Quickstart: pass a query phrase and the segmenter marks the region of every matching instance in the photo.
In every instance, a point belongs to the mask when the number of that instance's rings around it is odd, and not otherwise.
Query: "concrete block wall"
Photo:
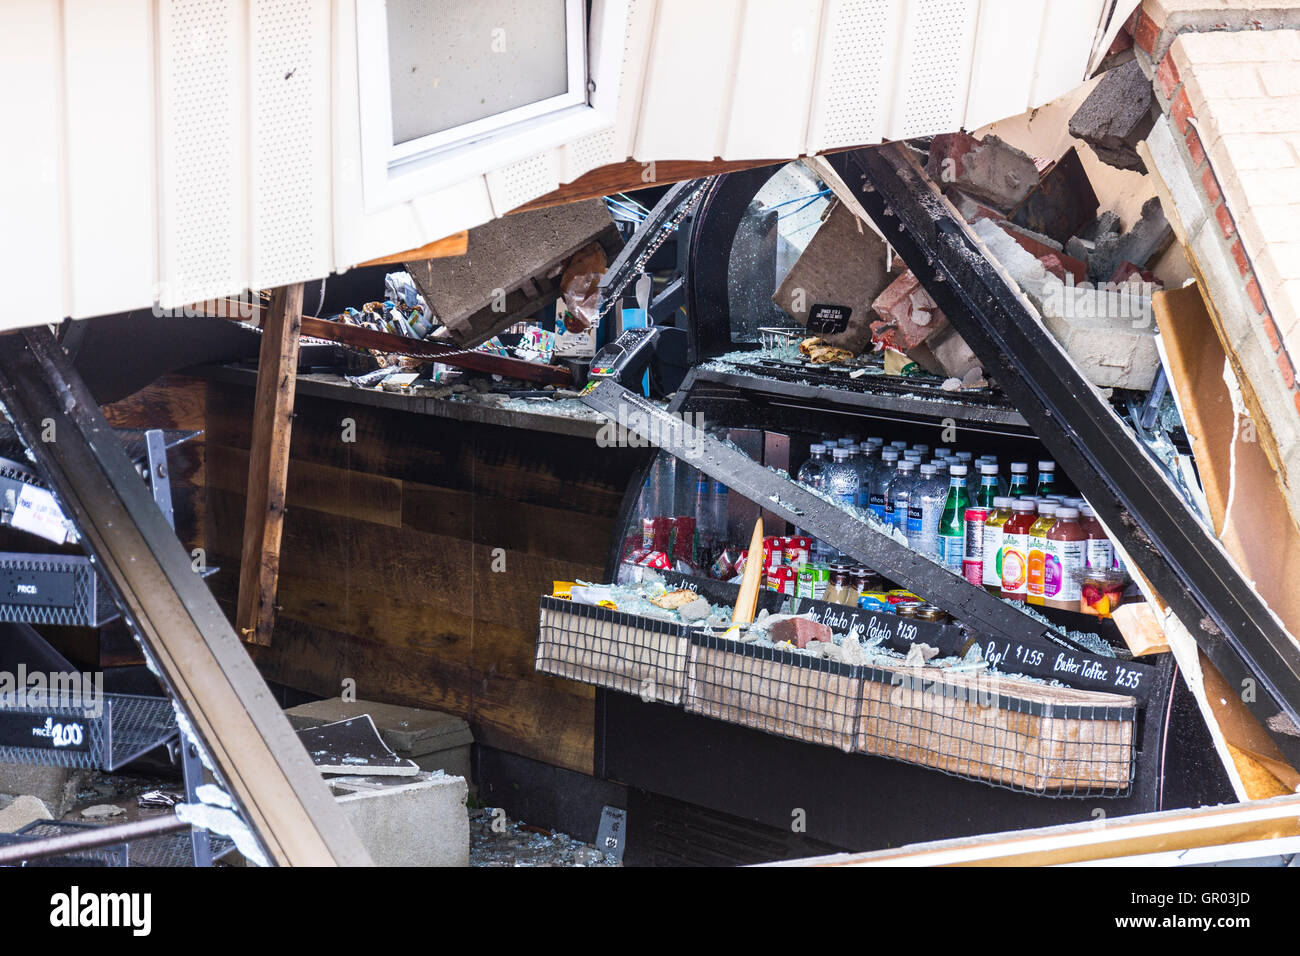
[[[1148,137],[1146,148],[1153,155],[1169,216],[1215,306],[1221,333],[1231,347],[1238,376],[1254,407],[1262,413],[1261,436],[1295,516],[1300,514],[1300,391],[1297,387],[1297,362],[1300,358],[1300,29],[1266,29],[1266,24],[1300,24],[1300,3],[1261,5],[1226,0],[1216,3],[1161,0],[1144,4],[1134,30],[1138,58],[1148,72],[1165,119]]]

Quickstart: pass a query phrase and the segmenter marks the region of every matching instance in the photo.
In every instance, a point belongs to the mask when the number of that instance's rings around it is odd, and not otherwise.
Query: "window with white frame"
[[[476,173],[481,173],[586,134],[610,122],[609,112],[593,109],[587,37],[586,0],[357,0],[358,65],[364,177],[370,206],[399,200]]]

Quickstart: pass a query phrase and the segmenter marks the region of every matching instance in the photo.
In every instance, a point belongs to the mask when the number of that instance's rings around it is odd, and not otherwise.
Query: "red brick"
[[[1159,28],[1143,10],[1138,15],[1134,36],[1134,40],[1139,47],[1149,54],[1153,53],[1160,32]]]
[[[1199,168],[1205,160],[1205,152],[1198,133],[1195,128],[1189,126],[1185,133],[1185,139],[1192,163],[1194,168]]]
[[[1242,242],[1238,239],[1232,243],[1231,252],[1241,275],[1246,278],[1251,270],[1249,262],[1246,256]]]
[[[806,618],[792,618],[779,621],[770,628],[769,635],[772,642],[778,644],[786,640],[800,649],[805,648],[810,641],[833,642],[833,631],[829,626]]]
[[[1266,311],[1262,318],[1263,326],[1273,351],[1276,353],[1280,350],[1281,344],[1275,324],[1269,314]]]
[[[1215,211],[1215,215],[1218,222],[1225,237],[1230,239],[1235,233],[1235,227],[1231,215],[1228,210],[1226,204],[1221,204]]]
[[[1212,169],[1208,165],[1202,174],[1201,180],[1203,188],[1207,196],[1209,204],[1213,206],[1218,204],[1222,196],[1217,180]]]
[[[1162,60],[1156,72],[1156,77],[1165,98],[1169,99],[1173,97],[1175,91],[1181,82],[1178,71],[1171,54],[1166,54]]]
[[[1262,295],[1257,279],[1253,276],[1246,282],[1246,289],[1253,305],[1257,313],[1263,314],[1266,310]]]
[[[1185,85],[1179,91],[1177,96],[1171,104],[1171,114],[1179,131],[1185,135],[1190,126],[1189,119],[1193,114]]]
[[[1294,388],[1295,383],[1294,372],[1289,357],[1284,350],[1277,355],[1277,364],[1282,374],[1284,383],[1288,389]]]

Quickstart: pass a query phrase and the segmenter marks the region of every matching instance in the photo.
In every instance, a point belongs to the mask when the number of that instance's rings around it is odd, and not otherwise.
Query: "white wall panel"
[[[66,226],[64,198],[61,17],[59,6],[42,0],[11,0],[0,4],[0,112],[7,142],[0,154],[0,278],[9,293],[21,292],[0,315],[0,329],[57,321],[68,313],[69,276],[66,258]]]
[[[893,92],[890,116],[885,126],[885,136],[893,140],[957,129],[963,124],[979,0],[910,0],[906,6],[903,46]]]
[[[894,76],[899,68],[897,59],[902,39],[902,28],[905,0],[825,0],[817,72],[808,136],[808,153],[848,145],[875,143],[881,141]]]
[[[639,160],[712,160],[720,147],[720,130],[724,129],[734,80],[735,58],[744,4],[738,0],[705,3],[698,0],[659,0],[641,100],[639,126],[632,155]]]
[[[251,147],[247,134],[247,5],[239,0],[159,0],[160,130],[161,304],[170,306],[237,293],[249,286],[247,265],[250,244],[246,189]]]
[[[560,153],[558,149],[543,152],[489,172],[485,177],[495,215],[501,216],[534,198],[557,189],[560,184]]]
[[[1078,86],[1084,81],[1093,42],[1097,34],[1106,0],[1045,0],[1047,7],[1045,26],[1037,46],[1037,76],[1031,92],[1031,107],[1045,104]]]
[[[971,84],[966,103],[965,128],[971,130],[1030,109],[1032,89],[1037,70],[1037,55],[1026,55],[1027,48],[1038,43],[1045,20],[1046,7],[1044,3],[1021,0],[981,0],[971,74]]]
[[[821,0],[747,0],[737,51],[731,106],[717,154],[732,159],[797,157],[806,150],[808,112],[811,104],[822,6]]]
[[[71,287],[70,313],[83,316],[117,312],[148,305],[152,298],[141,301],[140,290],[153,288],[157,281],[156,129],[154,119],[154,54],[153,5],[151,0],[64,0],[64,46],[67,112],[76,121],[67,123],[67,196],[69,207],[78,213],[69,220],[68,253]]]
[[[331,164],[330,149],[331,111],[330,40],[331,18],[329,0],[253,0],[250,10],[250,72],[251,200],[252,227],[251,286],[264,289],[293,281],[326,275],[331,269]]]

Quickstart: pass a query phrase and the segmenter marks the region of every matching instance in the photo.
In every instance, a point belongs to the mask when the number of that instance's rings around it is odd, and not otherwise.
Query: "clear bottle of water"
[[[873,514],[882,521],[887,521],[887,491],[888,483],[894,478],[900,453],[896,448],[888,447],[881,450],[881,461],[870,481],[869,498],[869,507]]]
[[[847,448],[835,448],[832,453],[832,463],[825,473],[825,489],[835,502],[850,510],[856,508],[860,481],[858,471],[848,462],[849,452]]]
[[[715,550],[716,536],[713,524],[713,506],[712,481],[704,472],[697,471],[695,490],[692,510],[696,520],[696,531],[699,543],[702,549],[710,553]]]
[[[906,534],[907,516],[911,493],[917,482],[916,468],[918,464],[908,458],[899,462],[895,476],[887,487],[887,519],[901,533]]]
[[[924,556],[938,560],[938,528],[948,490],[949,478],[946,472],[940,474],[934,464],[922,466],[920,479],[912,489],[909,501],[907,534],[911,548]]]
[[[857,507],[863,511],[869,510],[869,502],[870,484],[878,468],[881,464],[879,457],[880,445],[874,444],[869,440],[860,444],[857,458],[853,459],[858,468],[860,476],[860,481]]]
[[[798,470],[796,480],[801,484],[818,492],[824,488],[825,472],[829,464],[826,445],[820,443],[815,443],[810,446],[810,456]],[[811,557],[818,562],[826,559],[826,549],[822,542],[814,537],[811,543]],[[810,536],[804,529],[795,528],[799,536]]]

